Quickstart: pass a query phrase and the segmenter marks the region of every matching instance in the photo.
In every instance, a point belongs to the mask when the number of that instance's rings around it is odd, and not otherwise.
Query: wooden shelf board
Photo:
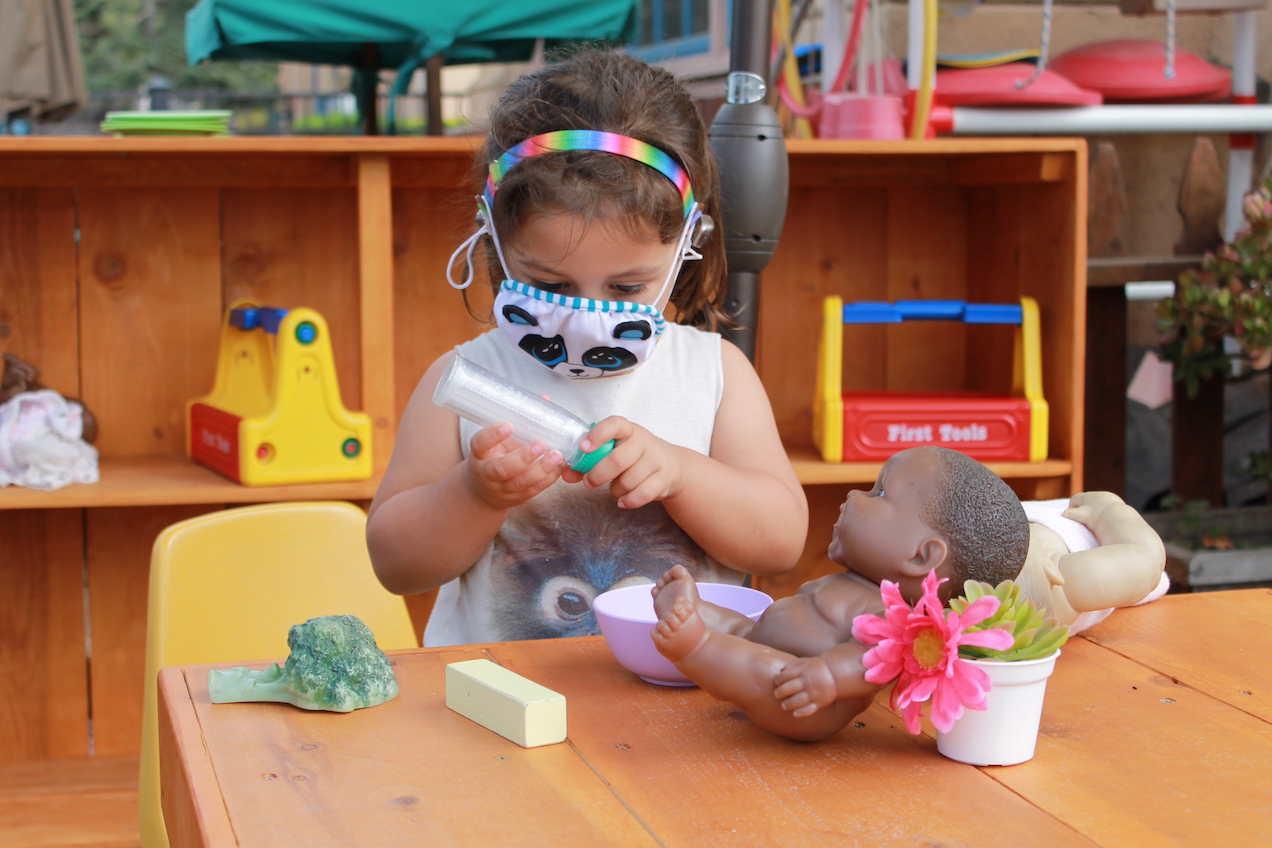
[[[801,483],[805,485],[871,483],[875,480],[882,463],[826,463],[809,448],[788,450],[789,457]],[[1023,462],[993,462],[985,463],[1003,479],[1062,477],[1072,474],[1073,464],[1068,460],[1049,459],[1037,463]]]
[[[368,500],[374,497],[380,477],[359,481],[268,487],[244,487],[176,455],[107,459],[101,461],[101,482],[89,485],[76,484],[50,493],[18,487],[0,488],[0,509],[70,508],[232,503],[255,503],[291,500]],[[808,485],[869,483],[875,480],[882,463],[825,463],[810,448],[793,448],[788,453],[801,483]],[[1035,463],[988,463],[989,467],[1005,479],[1061,477],[1072,474],[1072,462],[1053,459]]]
[[[103,459],[100,464],[101,480],[94,484],[75,484],[53,492],[45,492],[13,486],[0,489],[0,509],[26,509],[143,506],[186,504],[253,503],[293,500],[370,500],[379,486],[379,477],[359,481],[264,487],[242,486],[191,462],[182,456],[161,456]]]
[[[0,846],[111,846],[115,848],[139,848],[138,817],[138,756],[115,756],[91,758],[0,763]]]

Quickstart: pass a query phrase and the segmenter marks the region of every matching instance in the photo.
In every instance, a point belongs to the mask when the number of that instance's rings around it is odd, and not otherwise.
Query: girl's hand
[[[608,485],[620,508],[639,508],[651,502],[669,498],[679,491],[683,476],[683,465],[680,458],[680,449],[655,436],[647,430],[620,416],[611,416],[598,423],[586,437],[582,446],[585,451],[593,449],[612,439],[617,442],[610,453],[585,475],[568,468],[562,476],[568,483],[583,481],[590,489]]]
[[[476,499],[495,509],[505,510],[523,504],[545,490],[560,478],[565,467],[559,451],[545,452],[545,446],[539,440],[527,445],[518,445],[510,440],[513,430],[512,425],[506,422],[496,426],[481,429],[471,438],[471,454],[465,463],[465,481],[469,491]]]

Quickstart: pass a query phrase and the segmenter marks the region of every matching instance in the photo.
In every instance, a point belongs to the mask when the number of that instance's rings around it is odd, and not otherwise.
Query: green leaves
[[[1189,397],[1195,397],[1201,380],[1223,377],[1232,371],[1230,359],[1222,349],[1225,335],[1236,339],[1243,357],[1254,361],[1272,345],[1272,177],[1258,189],[1246,196],[1243,207],[1248,225],[1233,241],[1205,254],[1200,271],[1184,271],[1177,283],[1175,297],[1161,301],[1157,311],[1162,357],[1175,366],[1175,378],[1185,383]]]
[[[1045,657],[1059,649],[1068,638],[1070,628],[1058,624],[1054,619],[1047,618],[1034,604],[1021,596],[1020,588],[1014,581],[1006,580],[994,587],[984,582],[969,580],[964,583],[964,595],[950,600],[950,608],[961,614],[969,604],[982,597],[992,595],[999,599],[999,607],[995,614],[976,625],[966,628],[968,632],[996,628],[1007,630],[1016,639],[1011,647],[1002,651],[972,646],[960,646],[959,655],[966,659],[995,659],[1005,661],[1020,661]]]

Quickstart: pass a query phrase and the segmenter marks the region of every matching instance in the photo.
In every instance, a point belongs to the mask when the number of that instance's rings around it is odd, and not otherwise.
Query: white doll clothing
[[[0,486],[16,485],[49,492],[76,483],[96,483],[99,478],[97,450],[82,439],[83,425],[83,408],[77,403],[69,402],[54,390],[42,390],[17,394],[0,406]]]
[[[1087,527],[1079,522],[1064,516],[1063,512],[1069,508],[1069,498],[1061,498],[1043,501],[1022,501],[1028,521],[1047,527],[1058,534],[1070,553],[1092,549],[1099,546],[1099,542]],[[1102,621],[1112,613],[1114,608],[1083,612],[1069,625],[1071,634],[1075,634]],[[1132,606],[1137,606],[1155,600],[1168,592],[1170,582],[1167,575],[1163,570],[1157,586],[1144,598]]]

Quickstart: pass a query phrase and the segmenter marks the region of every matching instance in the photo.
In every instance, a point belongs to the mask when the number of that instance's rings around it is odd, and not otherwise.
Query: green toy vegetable
[[[974,646],[959,646],[960,657],[974,659],[992,659],[1006,661],[1021,661],[1048,656],[1064,644],[1069,634],[1069,627],[1058,624],[1055,619],[1048,618],[1031,602],[1022,597],[1019,585],[1011,580],[1004,580],[995,588],[984,582],[968,580],[964,583],[963,597],[951,599],[949,606],[959,614],[972,602],[985,595],[993,595],[1001,602],[996,613],[968,630],[972,631],[993,628],[1005,629],[1014,636],[1014,645],[1002,651]]]
[[[315,618],[291,627],[287,639],[290,653],[282,668],[276,663],[260,671],[241,667],[209,671],[208,685],[212,703],[263,702],[285,702],[305,709],[344,712],[377,705],[397,697],[399,688],[389,660],[376,644],[373,633],[358,617],[350,615],[334,615]]]

